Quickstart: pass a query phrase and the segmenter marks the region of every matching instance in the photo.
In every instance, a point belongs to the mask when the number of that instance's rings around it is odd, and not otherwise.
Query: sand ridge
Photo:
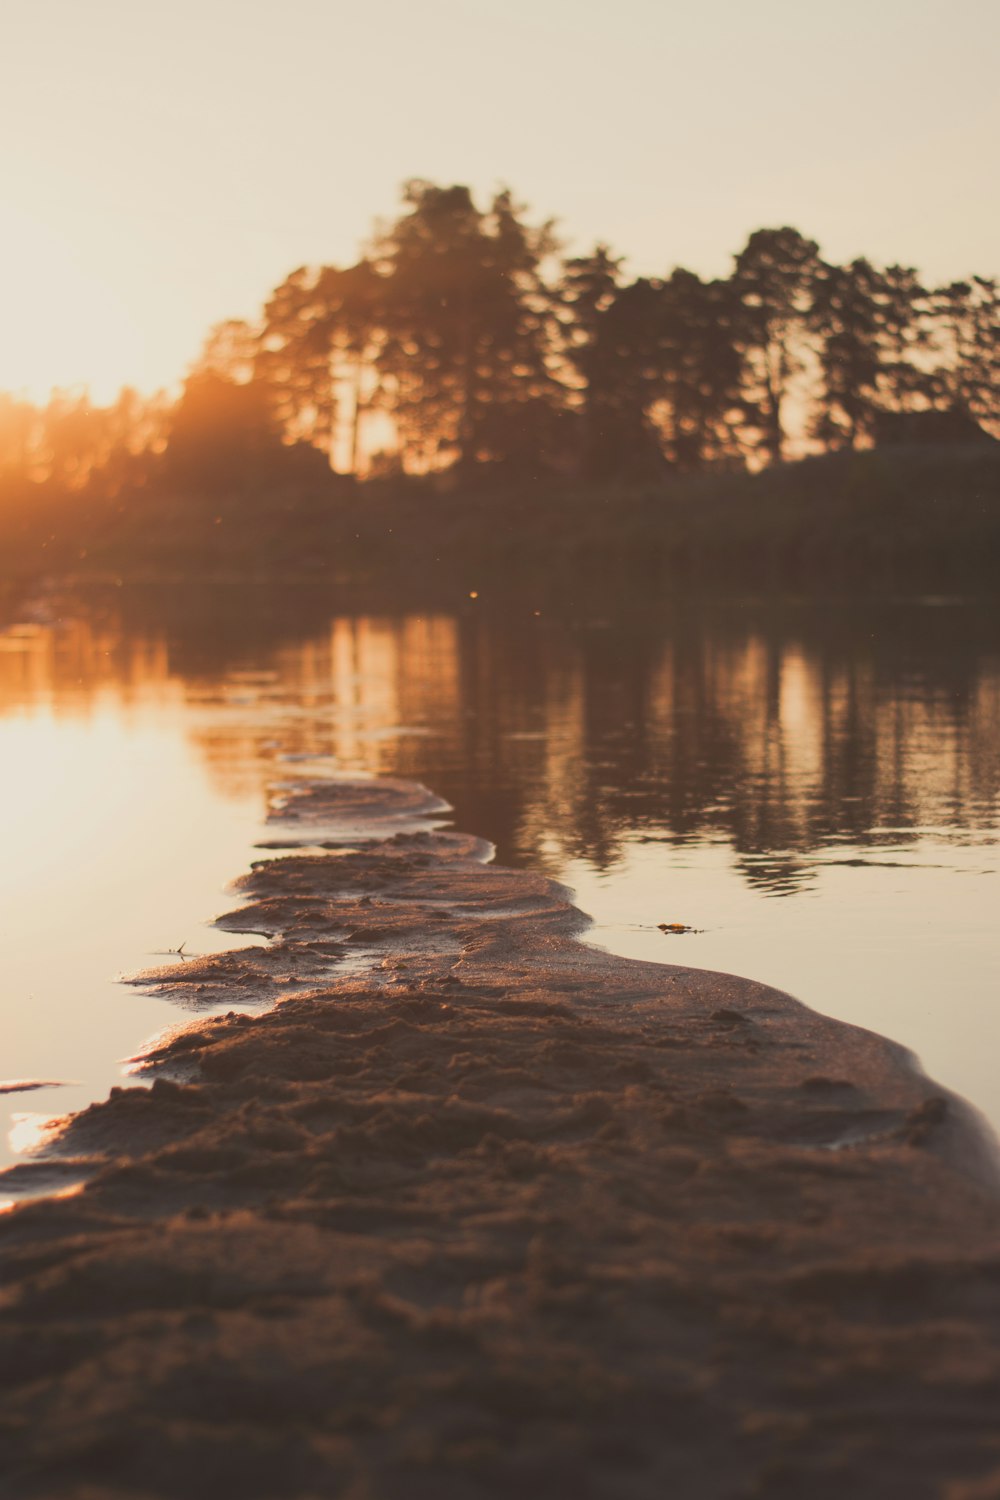
[[[304,847],[256,866],[226,927],[269,934],[269,947],[179,964],[152,977],[193,1009],[287,996],[261,1014],[206,1015],[148,1057],[152,1088],[119,1090],[69,1123],[58,1160],[91,1175],[79,1195],[31,1202],[0,1218],[0,1495],[7,1497],[417,1497],[781,1497],[906,1496],[974,1500],[1000,1495],[1000,1210],[992,1143],[969,1110],[915,1071],[903,1050],[745,979],[613,958],[576,940],[585,920],[553,881],[489,864],[483,841],[433,827],[358,842],[357,801],[379,792],[332,782],[286,788],[273,844]],[[423,789],[392,782],[393,814],[431,819],[442,810]]]

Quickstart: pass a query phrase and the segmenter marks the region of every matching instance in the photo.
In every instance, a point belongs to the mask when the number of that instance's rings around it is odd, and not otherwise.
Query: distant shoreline
[[[524,480],[443,489],[434,480],[357,484],[331,476],[326,485],[178,493],[154,490],[117,496],[8,496],[0,511],[0,576],[8,588],[47,577],[147,579],[305,578],[339,590],[438,601],[500,592],[565,598],[581,593],[651,597],[684,589],[735,592],[971,592],[992,590],[1000,577],[1000,442],[966,446],[893,447],[803,460],[753,474],[680,475],[657,484],[592,486]]]
[[[0,1218],[8,1363],[0,1446],[12,1497],[101,1486],[159,1495],[354,1493],[496,1496],[570,1489],[599,1499],[735,1493],[934,1497],[995,1470],[995,1394],[1000,1375],[1000,1215],[995,1144],[969,1109],[918,1073],[903,1050],[746,979],[612,957],[575,940],[585,920],[549,879],[488,864],[481,840],[426,830],[441,804],[415,783],[336,781],[292,786],[274,816],[274,851],[241,884],[248,903],[224,922],[228,930],[268,933],[271,946],[193,960],[152,977],[192,1009],[288,997],[258,1017],[216,1014],[179,1032],[151,1057],[153,1089],[119,1091],[74,1119],[61,1148],[95,1176],[78,1196],[29,1203]]]

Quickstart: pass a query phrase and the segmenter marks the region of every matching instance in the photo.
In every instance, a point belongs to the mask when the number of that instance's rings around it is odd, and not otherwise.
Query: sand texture
[[[7,1500],[242,1500],[339,1496],[347,1500],[701,1500],[923,1500],[1000,1498],[1000,1211],[991,1141],[966,1108],[917,1073],[901,1049],[745,979],[612,958],[576,940],[584,920],[552,881],[488,864],[477,839],[429,829],[337,848],[337,821],[357,829],[359,801],[397,798],[389,819],[441,809],[423,790],[391,782],[383,792],[335,784],[287,789],[273,843],[305,847],[255,867],[228,927],[271,935],[269,947],[186,962],[155,977],[190,1008],[282,1001],[258,1013],[197,1016],[149,1058],[153,1087],[117,1091],[70,1122],[56,1159],[16,1168],[15,1175],[92,1173],[81,1193],[26,1203],[0,1218],[0,1494]]]

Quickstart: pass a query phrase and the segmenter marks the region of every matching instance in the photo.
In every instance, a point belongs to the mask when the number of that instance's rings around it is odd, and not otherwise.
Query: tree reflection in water
[[[58,606],[49,619],[12,626],[0,651],[0,714],[46,701],[60,714],[85,715],[110,696],[127,706],[153,702],[181,717],[223,795],[274,779],[279,755],[331,757],[338,767],[422,778],[453,802],[459,823],[493,839],[503,860],[551,868],[568,858],[612,870],[626,841],[723,841],[747,880],[778,895],[804,886],[835,845],[896,846],[922,828],[948,828],[952,837],[975,839],[995,827],[1000,789],[1000,631],[996,614],[972,604],[677,609],[616,621],[583,618],[553,622],[524,609],[493,617],[469,605],[460,612],[400,616],[339,613],[319,595],[186,601],[139,594]]]

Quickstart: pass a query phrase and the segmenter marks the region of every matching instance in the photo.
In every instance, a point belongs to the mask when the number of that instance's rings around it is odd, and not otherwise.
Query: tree
[[[243,320],[232,319],[213,325],[205,339],[200,354],[192,369],[192,373],[201,374],[210,373],[237,384],[247,383],[255,377],[260,345],[260,331]]]
[[[255,488],[261,476],[274,468],[282,448],[280,427],[271,408],[265,386],[261,381],[235,382],[209,369],[191,374],[172,413],[167,432],[165,459],[167,473],[174,479],[198,489],[209,487],[223,489]]]
[[[662,283],[646,277],[617,288],[612,300],[598,310],[584,364],[587,374],[586,398],[589,427],[588,470],[593,478],[627,477],[641,480],[662,473],[666,463],[662,433],[652,413],[664,395],[662,332]]]
[[[744,313],[734,284],[724,280],[704,281],[693,272],[677,268],[660,289],[660,355],[662,386],[662,420],[668,455],[680,469],[700,469],[709,464],[743,464],[742,434],[751,411],[743,395],[744,358],[740,343]]]
[[[478,210],[467,186],[442,187],[416,180],[404,188],[405,212],[376,241],[376,262],[383,279],[384,340],[377,356],[384,401],[396,424],[403,447],[421,468],[439,467],[450,459],[462,467],[485,462],[512,461],[523,453],[526,430],[542,440],[554,431],[563,394],[549,366],[553,351],[553,302],[541,272],[542,263],[556,248],[550,224],[530,227],[507,190],[497,193],[486,211]]]
[[[0,393],[0,477],[21,479],[29,476],[32,466],[36,459],[39,427],[39,412],[28,400],[5,393]]]
[[[624,287],[616,284],[617,265],[600,246],[593,256],[566,264],[560,298],[575,316],[566,351],[579,385],[584,418],[587,471],[596,478],[626,473],[639,479],[662,471],[666,463],[693,470],[713,461],[732,463],[741,459],[739,433],[746,415],[741,389],[742,357],[737,337],[740,307],[729,282],[704,282],[690,271],[676,270],[666,282],[644,277]]]
[[[803,369],[803,338],[807,325],[819,255],[817,244],[790,227],[756,230],[736,259],[734,285],[744,312],[741,331],[746,358],[747,399],[758,410],[762,434],[761,447],[772,463],[782,461],[786,437],[783,412],[794,379]]]
[[[937,404],[955,407],[967,412],[989,431],[1000,437],[1000,285],[995,279],[976,276],[967,281],[953,283],[940,289],[934,294],[932,304],[942,362],[936,371]]]
[[[375,360],[382,336],[382,281],[372,263],[364,259],[346,270],[330,266],[295,270],[275,291],[266,305],[256,369],[271,392],[275,410],[286,436],[309,441],[327,452],[332,463],[340,456],[350,473],[357,472],[362,416],[376,396]]]
[[[821,439],[826,447],[854,447],[871,438],[875,416],[879,408],[879,385],[883,356],[883,277],[867,260],[859,259],[844,267],[819,261],[814,280],[809,324],[818,337],[818,358],[821,380],[819,410],[813,425],[813,435]]]
[[[59,486],[74,489],[80,489],[105,458],[107,450],[107,412],[94,406],[86,389],[54,390],[40,414],[40,428],[38,438],[38,456],[45,476]]]
[[[935,385],[930,358],[932,347],[931,307],[928,293],[914,268],[892,265],[882,271],[879,304],[881,361],[878,380],[880,409],[884,411],[902,413],[926,408],[933,398]]]
[[[607,244],[598,244],[590,255],[565,261],[556,294],[565,360],[573,393],[568,399],[581,418],[581,469],[590,476],[600,474],[604,463],[603,452],[614,378],[613,361],[609,360],[609,341],[606,336],[607,313],[614,303],[619,288],[621,260],[612,256]]]

